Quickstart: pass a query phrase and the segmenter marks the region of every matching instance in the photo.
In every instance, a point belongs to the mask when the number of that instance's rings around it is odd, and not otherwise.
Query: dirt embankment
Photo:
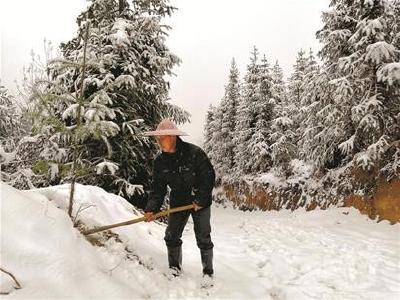
[[[244,182],[223,185],[216,195],[217,199],[220,198],[228,199],[241,209],[252,209],[257,208],[263,210],[278,210],[284,208],[293,210],[303,206],[307,210],[312,210],[318,207],[324,209],[331,205],[335,206],[354,207],[364,214],[368,215],[371,219],[382,220],[387,220],[393,223],[400,222],[400,180],[396,179],[389,182],[383,180],[376,183],[374,190],[367,196],[362,196],[350,193],[346,196],[335,197],[319,194],[318,191],[313,195],[304,196],[304,192],[300,186],[293,186],[288,189],[276,189],[267,185],[253,183],[251,184]]]

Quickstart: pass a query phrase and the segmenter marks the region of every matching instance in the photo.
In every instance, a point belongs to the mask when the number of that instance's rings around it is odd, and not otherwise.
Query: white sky
[[[206,112],[210,103],[217,104],[223,95],[228,76],[231,59],[235,57],[242,77],[245,72],[252,48],[255,44],[261,53],[265,53],[272,65],[277,58],[286,76],[291,72],[298,50],[312,48],[317,51],[320,47],[315,37],[315,32],[322,27],[321,12],[328,9],[329,0],[190,0],[172,0],[171,3],[178,8],[174,15],[165,22],[172,26],[167,43],[172,51],[182,59],[182,64],[173,70],[178,75],[172,79],[171,94],[172,101],[192,114],[192,123],[180,126],[191,135],[184,139],[200,145],[203,138],[203,129]],[[13,81],[21,77],[22,67],[29,62],[31,49],[38,53],[42,53],[44,37],[56,45],[73,37],[77,28],[76,17],[87,5],[86,0],[2,0],[0,5],[1,35],[0,59],[1,82],[12,91],[14,87]]]

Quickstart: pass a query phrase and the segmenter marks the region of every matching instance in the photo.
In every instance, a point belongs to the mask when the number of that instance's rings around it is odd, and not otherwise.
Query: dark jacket
[[[206,154],[201,148],[191,143],[185,142],[178,137],[177,140],[176,151],[172,153],[163,152],[157,155],[154,160],[152,189],[150,195],[145,211],[158,212],[163,203],[167,190],[167,185],[171,188],[170,198],[170,208],[190,204],[195,200],[201,207],[207,207],[211,205],[212,201],[212,191],[215,180],[215,171]]]

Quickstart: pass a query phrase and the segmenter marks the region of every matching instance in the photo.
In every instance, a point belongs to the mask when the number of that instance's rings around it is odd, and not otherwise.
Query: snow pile
[[[1,243],[2,267],[13,274],[21,284],[23,288],[10,293],[11,297],[35,299],[52,299],[68,297],[91,298],[130,298],[134,297],[147,298],[151,284],[150,276],[146,276],[147,280],[142,279],[144,273],[149,272],[135,260],[131,260],[125,256],[123,244],[111,241],[107,248],[95,248],[74,228],[71,221],[65,212],[57,207],[61,203],[51,201],[45,196],[36,192],[21,192],[1,182],[1,208],[2,218]],[[1,292],[10,292],[10,279],[1,274]],[[94,189],[87,188],[83,193],[82,187],[78,185],[78,193],[81,199],[96,190],[98,194],[107,194]],[[52,191],[56,197],[67,192],[66,186],[62,186]],[[125,209],[121,202],[115,202],[114,210],[119,211]],[[100,218],[107,220],[106,211],[102,214],[97,210],[93,210],[94,214],[98,213]],[[53,190],[43,190],[47,193]],[[108,221],[113,219],[108,215]],[[93,200],[96,195],[92,194]]]
[[[1,292],[10,293],[8,298],[37,299],[77,298],[82,299],[197,299],[202,298],[227,299],[396,299],[400,292],[400,224],[390,226],[386,221],[375,223],[353,209],[337,208],[325,211],[317,210],[308,213],[303,210],[272,212],[248,212],[213,206],[212,211],[212,236],[215,246],[214,258],[216,275],[214,287],[208,290],[200,290],[201,274],[200,255],[195,242],[191,219],[183,234],[183,264],[184,272],[181,277],[169,281],[164,274],[167,270],[166,250],[163,239],[165,225],[160,223],[143,223],[117,228],[110,232],[92,235],[89,242],[72,224],[66,213],[69,185],[65,185],[21,192],[1,182],[1,267],[15,275],[23,288],[15,290],[13,280],[1,272]],[[76,190],[76,203],[73,215],[81,223],[89,227],[120,222],[142,216],[131,205],[122,198],[96,187],[77,185]]]
[[[19,191],[1,182],[2,230],[1,239],[2,267],[13,274],[22,285],[22,289],[14,290],[11,278],[2,274],[1,281],[1,292],[10,293],[10,297],[29,299],[86,298],[119,299],[168,298],[170,281],[163,275],[167,270],[167,266],[163,234],[165,226],[157,223],[137,225],[113,230],[115,234],[107,233],[91,236],[92,242],[102,247],[94,246],[75,228],[66,213],[70,185],[65,185],[29,191]],[[76,185],[76,204],[72,215],[89,227],[120,222],[142,216],[126,200],[96,187]],[[183,286],[190,282],[182,279],[182,285],[172,291],[169,297],[174,298],[189,294]],[[155,263],[153,257],[159,257],[159,264],[156,272],[153,271]],[[195,287],[200,280],[200,275],[197,281],[190,280]]]

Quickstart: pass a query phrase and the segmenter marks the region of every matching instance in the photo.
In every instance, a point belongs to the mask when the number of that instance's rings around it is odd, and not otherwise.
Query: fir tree
[[[278,61],[277,59],[271,71],[272,86],[271,89],[272,96],[275,101],[276,104],[282,104],[287,101],[286,100],[286,86],[284,81],[282,68],[280,66]]]
[[[256,122],[251,139],[250,138],[249,148],[251,168],[251,172],[254,174],[265,172],[271,165],[271,150],[270,146],[271,142],[270,140],[271,130],[271,121],[273,117],[273,104],[274,102],[272,92],[273,81],[271,77],[269,64],[265,55],[264,55],[259,66],[259,72],[257,81],[256,92],[253,102],[253,109],[255,110]]]
[[[188,119],[188,114],[168,102],[168,93],[169,83],[164,79],[165,75],[171,74],[171,69],[180,60],[165,46],[166,28],[160,22],[162,17],[171,13],[173,9],[164,1],[134,1],[131,6],[127,1],[93,0],[89,8],[78,17],[77,22],[79,27],[77,37],[61,45],[63,58],[53,62],[48,67],[53,85],[59,87],[57,92],[59,100],[51,102],[52,116],[55,122],[52,127],[65,126],[67,130],[75,125],[78,104],[75,99],[79,92],[79,83],[82,79],[82,74],[74,67],[83,57],[83,39],[86,28],[90,25],[90,30],[87,45],[87,62],[86,75],[83,81],[83,97],[85,101],[81,114],[84,127],[89,131],[83,134],[86,139],[83,146],[84,161],[90,161],[95,167],[94,171],[83,170],[79,180],[85,183],[95,183],[109,190],[130,197],[134,192],[142,190],[138,186],[148,184],[150,169],[149,161],[158,148],[153,140],[141,135],[142,131],[154,127],[163,117],[169,117],[180,123]],[[59,146],[67,146],[58,139]]]
[[[394,88],[389,83],[379,76],[386,67],[399,61],[399,49],[395,47],[398,33],[394,29],[398,17],[395,13],[395,2],[377,0],[361,2],[343,1],[334,1],[330,4],[334,9],[329,13],[324,14],[325,27],[318,33],[318,37],[324,44],[321,54],[324,60],[331,88],[331,101],[318,112],[327,120],[333,120],[321,128],[322,146],[331,152],[328,156],[335,166],[341,165],[354,160],[355,165],[370,169],[375,166],[379,167],[383,157],[389,154],[388,151],[394,155],[397,148],[392,146],[393,142],[399,139],[399,126],[396,120],[399,111],[398,98],[392,94]],[[324,132],[331,132],[327,137]],[[334,36],[339,37],[333,41]]]
[[[236,117],[240,95],[239,73],[234,59],[232,59],[228,83],[225,87],[225,93],[219,107],[222,113],[221,128],[221,136],[219,141],[221,146],[219,148],[220,157],[222,164],[221,173],[227,175],[233,172],[234,166],[234,161],[235,145],[233,140],[236,123]]]
[[[297,105],[301,102],[301,98],[304,89],[303,82],[305,76],[308,63],[305,53],[302,49],[298,53],[294,67],[293,65],[294,70],[292,75],[289,79],[288,88],[288,100],[292,103]]]
[[[247,71],[244,80],[242,97],[239,102],[236,125],[236,136],[234,142],[237,146],[237,150],[235,154],[235,158],[236,172],[238,175],[243,174],[250,174],[252,166],[250,149],[250,141],[255,131],[257,120],[257,113],[256,106],[258,94],[259,76],[258,51],[255,46],[252,53],[251,52],[250,63],[247,67]]]
[[[212,134],[210,142],[211,146],[210,155],[211,160],[213,164],[216,174],[217,181],[219,182],[225,174],[223,173],[224,167],[224,163],[222,157],[225,154],[221,150],[223,146],[223,141],[222,124],[223,112],[220,106],[217,106],[213,112],[213,119],[210,125],[212,129]]]
[[[6,148],[11,147],[16,144],[15,137],[18,137],[18,133],[20,129],[19,123],[20,114],[18,113],[18,109],[12,97],[8,92],[4,86],[3,87],[0,82],[0,141],[2,145]]]
[[[214,130],[213,126],[215,118],[215,113],[216,107],[212,105],[210,105],[208,109],[204,128],[204,150],[208,155],[211,161],[214,161],[212,154],[213,150],[212,137]]]

